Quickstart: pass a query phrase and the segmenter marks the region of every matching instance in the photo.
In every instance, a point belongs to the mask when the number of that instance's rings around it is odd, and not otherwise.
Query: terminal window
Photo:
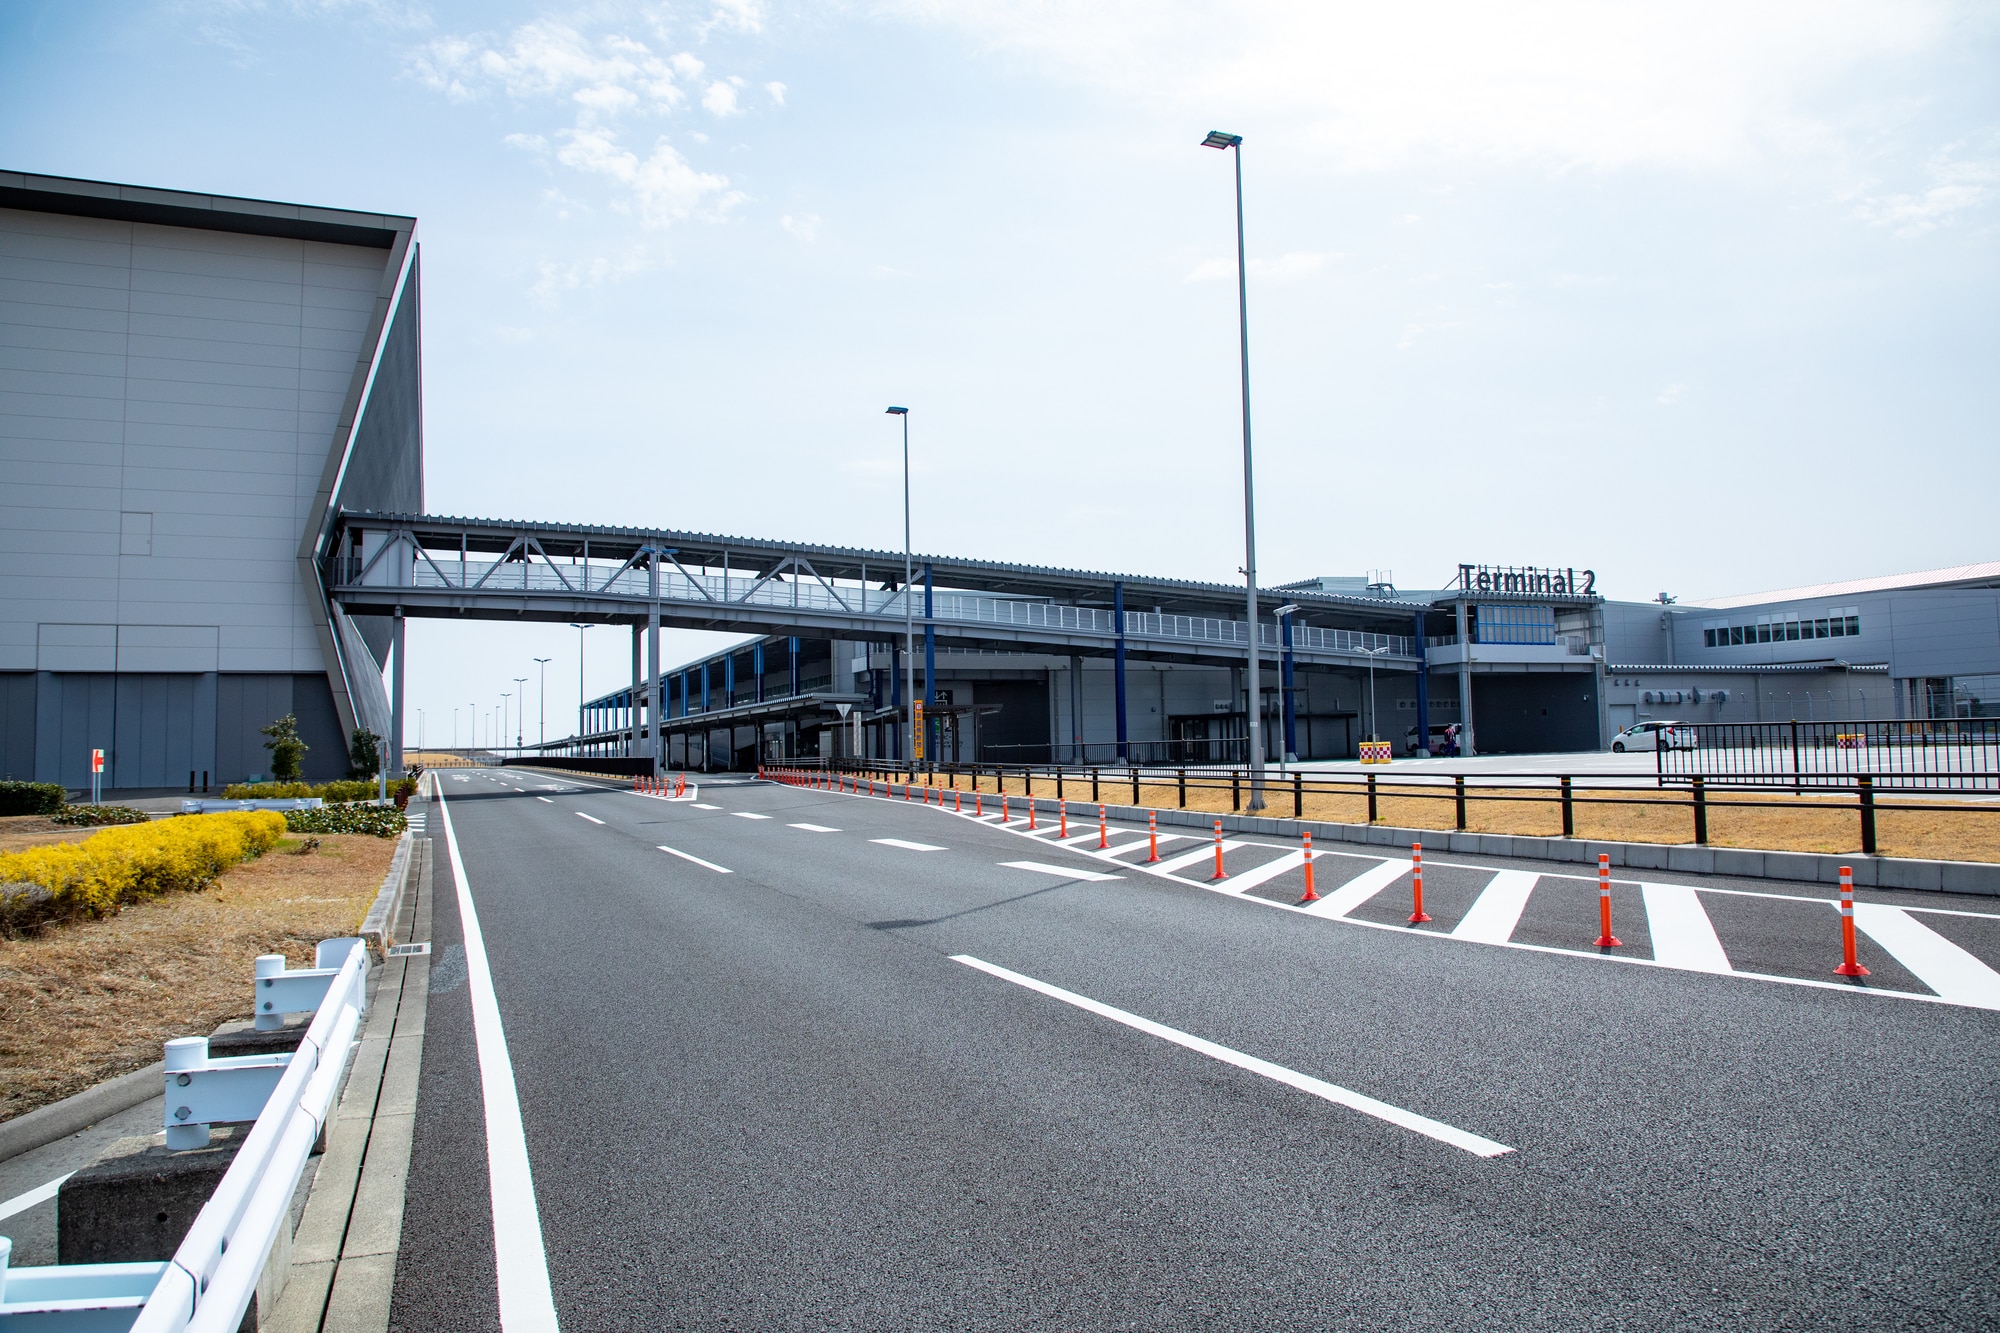
[[[1749,625],[1732,625],[1716,622],[1705,622],[1703,629],[1704,647],[1717,647],[1859,636],[1860,632],[1859,608],[1831,608],[1825,617],[1767,616]]]
[[[1472,607],[1472,641],[1483,644],[1553,645],[1557,642],[1554,609],[1546,606],[1494,605],[1483,604]]]

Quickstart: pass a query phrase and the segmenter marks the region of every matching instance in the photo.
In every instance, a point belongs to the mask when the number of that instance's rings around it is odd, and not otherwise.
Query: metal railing
[[[330,1113],[364,1011],[368,953],[361,939],[335,939],[319,944],[314,969],[286,971],[282,955],[259,959],[253,984],[260,1027],[283,1011],[317,1011],[294,1055],[208,1058],[205,1037],[167,1042],[165,1119],[171,1148],[206,1141],[206,1125],[255,1120],[237,1155],[169,1262],[7,1268],[5,1242],[0,1240],[0,1326],[56,1330],[130,1328],[135,1333],[231,1333],[240,1326],[288,1212],[308,1157]]]
[[[1714,786],[1788,788],[1795,791],[1857,788],[1865,779],[1877,790],[2000,791],[2000,718],[1965,719],[1678,724],[1676,730],[1691,737],[1692,744],[1668,746],[1656,752],[1657,778],[1661,784],[1684,784],[1699,777]]]
[[[1946,813],[1974,821],[1970,828],[2000,817],[2000,804],[1972,801],[1881,800],[1871,777],[1862,774],[1848,792],[1814,792],[1796,796],[1711,793],[1705,779],[1697,775],[1683,787],[1597,774],[1498,773],[1394,776],[1384,773],[1267,771],[1264,784],[1268,816],[1371,824],[1384,823],[1383,802],[1417,802],[1400,807],[1406,827],[1461,831],[1502,831],[1522,836],[1579,837],[1653,843],[1711,845],[1711,819],[1742,812],[1780,810],[1799,814],[1809,824],[1814,850],[1840,821],[1853,831],[1849,850],[1878,855],[1880,816],[1919,812]],[[803,759],[778,761],[787,768],[832,772],[894,788],[956,790],[1170,808],[1242,811],[1251,795],[1250,775],[1242,769],[1122,764],[1079,768],[1054,764],[975,764],[915,766]],[[1473,823],[1518,822],[1523,811],[1533,811],[1542,829],[1472,830]],[[1343,798],[1351,804],[1329,815],[1326,804]],[[1608,831],[1615,820],[1625,831]]]

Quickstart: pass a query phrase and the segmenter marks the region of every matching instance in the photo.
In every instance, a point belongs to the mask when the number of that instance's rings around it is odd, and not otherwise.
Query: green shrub
[[[284,811],[285,826],[291,833],[325,834],[357,833],[383,837],[397,837],[407,829],[408,821],[403,812],[392,806],[356,804],[338,804],[315,809]]]
[[[281,783],[229,784],[222,793],[223,799],[285,799],[317,797],[330,803],[364,801],[374,801],[377,797],[377,783],[371,780],[339,780],[316,785],[300,782]],[[392,792],[397,784],[390,783]]]
[[[0,782],[0,816],[23,815],[52,815],[62,811],[67,799],[66,790],[60,784],[26,782],[9,780]]]
[[[101,805],[69,805],[49,817],[50,821],[59,825],[88,827],[148,823],[151,818],[144,812],[126,806]]]
[[[272,738],[263,744],[272,751],[273,777],[280,782],[293,782],[300,778],[303,757],[310,748],[298,735],[296,715],[288,714],[260,730],[262,734]]]

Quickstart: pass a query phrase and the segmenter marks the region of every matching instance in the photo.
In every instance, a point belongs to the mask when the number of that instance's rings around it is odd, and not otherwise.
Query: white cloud
[[[822,219],[816,214],[806,214],[801,216],[787,215],[781,218],[780,224],[783,229],[804,242],[810,243],[815,242]]]
[[[886,0],[903,13],[968,32],[974,39],[1187,125],[1191,144],[1208,127],[1244,132],[1249,154],[1280,144],[1294,156],[1308,151],[1353,168],[1388,168],[1437,157],[1603,169],[1645,163],[1698,168],[1755,163],[1773,144],[1796,145],[1832,133],[1809,112],[1818,93],[1868,63],[1902,57],[1951,41],[1965,7],[1950,0],[1693,0],[1681,5],[1607,5],[1594,0],[1547,0],[1525,5],[1456,0],[1420,5],[1382,5],[1369,0],[1104,0],[1088,5],[1032,0]]]
[[[660,139],[645,159],[622,147],[609,132],[582,129],[564,132],[568,140],[557,154],[558,161],[576,170],[606,176],[627,187],[638,207],[640,220],[649,227],[661,227],[690,217],[706,202],[712,201],[711,215],[719,215],[741,201],[742,194],[729,190],[726,177],[696,171],[666,139]]]
[[[1676,382],[1666,386],[1659,394],[1656,399],[1657,404],[1663,406],[1673,406],[1684,400],[1687,394],[1687,384]]]
[[[785,105],[787,85],[778,81],[773,81],[765,84],[764,89],[775,104],[781,107]]]
[[[1316,276],[1322,272],[1328,260],[1340,256],[1327,252],[1290,252],[1274,260],[1251,258],[1246,263],[1247,276],[1254,279],[1273,281],[1294,281]],[[1237,270],[1234,257],[1211,258],[1198,265],[1186,275],[1186,281],[1235,280]]]
[[[1966,157],[1963,144],[1955,144],[1936,154],[1926,167],[1930,182],[1925,188],[1909,193],[1877,193],[1857,190],[1854,204],[1856,215],[1871,225],[1890,228],[1898,237],[1913,238],[1951,224],[1961,215],[1982,208],[2000,195],[2000,143],[1988,143],[1983,154]]]
[[[725,117],[739,113],[735,87],[724,81],[717,81],[710,84],[702,99],[702,106],[716,117]]]

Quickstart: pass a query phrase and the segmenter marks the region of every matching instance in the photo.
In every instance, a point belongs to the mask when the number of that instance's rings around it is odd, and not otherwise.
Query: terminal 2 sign
[[[1489,566],[1481,564],[1460,563],[1458,586],[1462,592],[1586,597],[1594,595],[1595,573],[1590,570]]]

